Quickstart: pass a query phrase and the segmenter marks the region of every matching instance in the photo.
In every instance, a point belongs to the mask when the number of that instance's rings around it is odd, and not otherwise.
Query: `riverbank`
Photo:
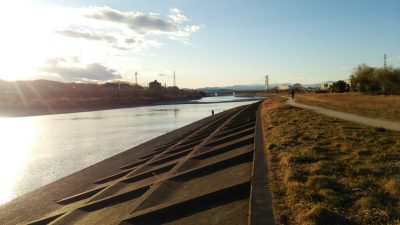
[[[357,224],[361,225],[374,224],[398,224],[400,218],[398,202],[400,196],[399,163],[400,133],[361,125],[333,118],[306,110],[295,108],[284,104],[285,98],[278,98],[274,100],[267,100],[264,104],[263,116],[264,122],[266,146],[270,168],[271,184],[273,195],[274,211],[277,224],[286,225],[302,225]]]
[[[249,220],[266,222],[266,215],[265,187],[259,183],[264,175],[257,170],[263,166],[263,157],[254,160],[254,156],[263,152],[262,136],[256,135],[262,126],[258,116],[260,101],[253,104],[242,106],[221,112],[166,134],[93,165],[20,197],[0,207],[0,224],[46,224],[50,223],[75,224],[189,224],[194,222],[198,224],[247,224]],[[260,178],[253,178],[255,172]]]
[[[88,100],[78,101],[72,102],[68,104],[63,104],[48,106],[41,105],[41,106],[16,107],[6,108],[0,108],[0,117],[18,117],[31,116],[46,115],[59,114],[80,112],[84,112],[104,110],[114,109],[129,108],[147,106],[161,105],[186,104],[193,100],[200,99],[200,98],[187,98],[178,100],[174,99],[158,101],[156,100],[142,100],[126,101],[118,102],[118,98],[114,102],[110,101],[103,101],[105,102],[97,101],[89,102]]]
[[[151,82],[150,87],[143,87],[133,84],[121,82],[99,84],[91,83],[65,83],[46,80],[22,81],[4,81],[0,80],[0,116],[27,116],[53,114],[90,111],[132,107],[165,104],[165,103],[172,104],[198,99],[205,97],[204,93],[195,90],[183,89],[176,87],[164,87],[158,82]]]
[[[25,108],[4,109],[0,109],[0,117],[20,117],[31,116],[48,115],[70,113],[95,111],[116,109],[131,108],[148,106],[167,105],[172,105],[195,104],[212,104],[241,102],[245,102],[259,100],[263,100],[263,97],[256,97],[252,98],[247,98],[231,100],[221,101],[199,101],[203,98],[194,98],[177,100],[151,101],[139,101],[127,103],[121,105],[117,104],[114,105],[110,104],[102,106],[103,105],[86,105],[80,106],[75,104],[63,107],[56,107],[58,108],[50,107],[41,107]]]
[[[0,195],[0,204],[84,168],[109,157],[159,136],[204,118],[211,116],[212,109],[216,114],[237,107],[251,103],[252,102],[231,102],[229,103],[161,105],[75,113],[26,117],[8,118],[0,118],[0,132],[2,139],[0,146],[4,154],[0,159],[0,177],[3,177]],[[211,97],[200,101],[228,100],[228,97]]]

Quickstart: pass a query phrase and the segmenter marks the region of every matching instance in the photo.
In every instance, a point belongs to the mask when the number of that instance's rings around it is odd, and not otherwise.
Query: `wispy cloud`
[[[105,41],[110,43],[114,43],[118,40],[116,38],[110,35],[105,34],[101,33],[89,32],[84,32],[73,30],[72,30],[66,29],[68,30],[56,31],[56,33],[57,33],[64,36],[75,38],[81,38],[89,40]]]
[[[291,83],[310,84],[312,84],[320,82],[316,79],[316,77],[315,76],[299,75],[295,75],[297,76],[288,77],[290,78],[286,79],[286,82]]]
[[[205,25],[186,25],[189,20],[178,8],[171,8],[169,14],[163,16],[157,13],[130,12],[120,11],[106,6],[104,7],[93,7],[80,9],[78,12],[82,18],[81,20],[76,20],[63,30],[56,31],[57,34],[67,37],[85,39],[91,41],[102,41],[107,42],[109,46],[117,50],[127,51],[132,50],[141,50],[153,47],[160,47],[162,44],[157,37],[167,37],[181,42],[187,44],[192,34],[201,30]]]
[[[400,64],[400,56],[396,56],[396,57],[387,58],[389,59],[387,60],[389,64],[398,65]]]
[[[93,12],[87,15],[87,17],[103,21],[107,21],[122,24],[127,26],[134,31],[140,33],[145,34],[149,33],[170,32],[174,32],[178,30],[177,23],[172,20],[168,20],[161,18],[158,14],[150,13],[146,14],[141,12],[124,12],[113,9],[109,7],[98,7],[96,8],[92,8]]]
[[[64,80],[69,81],[86,81],[113,80],[121,78],[121,75],[114,70],[98,63],[84,64],[80,63],[75,56],[70,59],[62,58],[57,58],[49,59],[47,65],[41,69],[43,70],[41,71],[57,75]]]
[[[181,10],[180,10],[176,8],[172,8],[170,11],[170,15],[168,16],[171,20],[177,24],[182,24],[184,22],[188,21],[188,18],[184,15],[182,14]]]
[[[337,71],[342,72],[349,72],[354,68],[350,66],[342,66],[334,69]]]
[[[150,34],[153,35],[166,35],[172,39],[175,39],[187,43],[189,38],[192,34],[201,30],[205,25],[184,25],[190,20],[179,9],[175,8],[170,9],[170,13],[164,17],[157,13],[130,12],[125,12],[110,8],[111,7],[93,7],[86,15],[86,17],[100,21],[112,23],[124,26],[128,28],[137,35],[142,37]]]

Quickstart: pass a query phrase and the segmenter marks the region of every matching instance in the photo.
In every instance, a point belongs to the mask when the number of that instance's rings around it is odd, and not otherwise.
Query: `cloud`
[[[70,60],[63,58],[53,58],[48,60],[48,65],[41,70],[44,72],[56,74],[65,80],[70,81],[99,81],[119,79],[122,77],[114,70],[98,63],[93,63],[85,65],[74,63],[78,60],[75,56]]]
[[[349,66],[342,66],[337,68],[334,70],[341,72],[350,72],[351,71],[353,67]]]
[[[135,38],[128,38],[124,40],[126,41],[125,42],[128,44],[132,44],[136,42]]]
[[[400,56],[395,56],[397,57],[388,58],[387,61],[389,64],[396,64],[394,65],[399,64],[400,64]]]
[[[68,29],[60,31],[56,31],[56,33],[65,36],[75,38],[81,38],[89,40],[104,41],[111,43],[115,43],[117,40],[116,38],[110,35],[102,34],[103,33],[89,32],[84,32]]]
[[[139,12],[124,12],[113,9],[109,7],[95,7],[92,13],[88,14],[86,17],[99,20],[112,22],[122,24],[128,26],[132,30],[142,34],[164,32],[174,32],[178,30],[178,23],[172,19],[170,20],[165,19],[161,18],[158,14],[152,13],[147,14]],[[179,14],[174,13],[174,19],[180,20]]]
[[[171,8],[169,14],[164,17],[157,13],[128,12],[120,11],[106,6],[104,7],[99,7],[83,8],[79,13],[83,20],[76,20],[63,29],[56,31],[56,34],[71,38],[82,39],[93,41],[101,41],[107,43],[106,47],[121,51],[139,51],[153,47],[158,47],[163,44],[156,38],[162,36],[188,44],[191,35],[199,31],[205,26],[201,25],[185,25],[189,20],[178,8]]]
[[[171,12],[169,16],[168,17],[177,24],[180,24],[186,21],[188,21],[188,18],[182,14],[180,10],[176,8],[173,8],[169,11]]]
[[[108,7],[95,7],[85,16],[88,18],[95,19],[100,21],[109,22],[127,27],[141,37],[151,34],[162,35],[167,35],[169,38],[182,41],[182,42],[187,43],[189,38],[192,34],[201,30],[205,25],[184,25],[184,23],[190,21],[179,9],[175,8],[170,9],[170,13],[164,18],[159,14],[155,13],[129,12],[124,12]]]
[[[193,26],[188,26],[183,28],[177,32],[172,35],[168,36],[172,39],[181,41],[186,44],[188,44],[189,37],[193,34],[191,33],[197,32],[203,28],[205,26],[199,26],[195,25]]]

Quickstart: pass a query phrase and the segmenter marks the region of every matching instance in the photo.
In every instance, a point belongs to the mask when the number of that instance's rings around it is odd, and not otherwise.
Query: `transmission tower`
[[[135,85],[137,86],[138,85],[137,80],[137,76],[138,74],[135,70]]]
[[[384,57],[384,69],[387,69],[387,57],[385,52]]]
[[[173,86],[176,87],[176,78],[175,71],[173,71]]]

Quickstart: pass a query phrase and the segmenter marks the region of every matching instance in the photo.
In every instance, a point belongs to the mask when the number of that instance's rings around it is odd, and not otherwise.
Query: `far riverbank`
[[[78,104],[72,104],[67,106],[47,107],[20,107],[4,109],[0,109],[0,117],[20,117],[31,116],[48,115],[70,113],[85,112],[105,110],[130,108],[147,106],[168,105],[193,104],[210,104],[221,103],[244,102],[248,101],[261,100],[265,98],[261,97],[239,97],[236,99],[219,100],[213,101],[213,97],[205,97],[203,98],[188,98],[179,100],[173,99],[164,100],[160,101],[135,101],[109,104],[107,102],[103,104],[86,104],[88,103],[82,105]],[[203,99],[209,99],[204,101]]]

